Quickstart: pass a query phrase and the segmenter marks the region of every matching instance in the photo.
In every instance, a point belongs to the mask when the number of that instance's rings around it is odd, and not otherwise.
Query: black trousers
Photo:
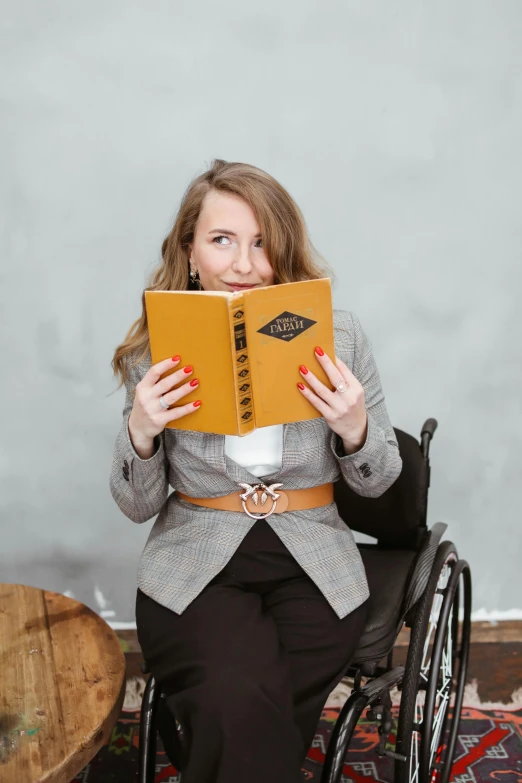
[[[365,624],[367,602],[340,620],[324,597],[266,522],[257,521],[226,566],[180,616],[138,590],[136,608],[138,639],[151,672],[168,696],[166,701],[183,728],[188,757],[183,770],[183,783],[302,783],[301,766],[313,738],[326,698],[345,673]]]

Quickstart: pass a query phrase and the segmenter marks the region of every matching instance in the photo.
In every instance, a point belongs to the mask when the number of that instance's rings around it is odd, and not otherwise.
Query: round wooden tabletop
[[[0,583],[0,783],[69,783],[89,762],[108,738],[121,710],[125,691],[125,660],[117,636],[102,618],[83,604],[60,594],[22,585]]]

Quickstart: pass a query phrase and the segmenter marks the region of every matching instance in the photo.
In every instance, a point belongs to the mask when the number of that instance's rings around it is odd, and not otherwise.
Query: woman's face
[[[205,196],[197,223],[193,242],[190,247],[191,251],[191,268],[198,271],[203,290],[211,291],[224,291],[229,293],[255,287],[262,287],[274,284],[274,272],[264,252],[259,225],[250,206],[238,197],[213,190]]]

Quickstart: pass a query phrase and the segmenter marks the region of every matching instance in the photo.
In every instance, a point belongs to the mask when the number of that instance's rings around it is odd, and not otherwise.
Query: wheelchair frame
[[[468,663],[471,625],[471,575],[468,563],[459,558],[454,543],[440,540],[447,526],[441,522],[427,529],[427,501],[430,475],[429,448],[438,422],[429,418],[422,427],[419,447],[424,464],[419,527],[421,538],[403,601],[395,636],[387,652],[377,660],[351,664],[347,672],[354,680],[352,693],[342,708],[331,735],[321,774],[321,783],[340,783],[349,744],[358,721],[365,709],[369,719],[377,722],[380,739],[377,754],[395,759],[394,783],[448,783],[454,758]],[[176,722],[164,704],[164,695],[151,674],[145,688],[140,719],[138,783],[154,783],[158,709],[171,726],[167,737],[162,737],[168,756],[182,772],[182,748]],[[393,666],[393,648],[403,624],[411,629],[405,666]],[[402,690],[394,749],[388,746],[394,723],[392,717],[392,691],[395,687]],[[401,430],[395,430],[400,442]],[[144,663],[142,672],[149,671]]]

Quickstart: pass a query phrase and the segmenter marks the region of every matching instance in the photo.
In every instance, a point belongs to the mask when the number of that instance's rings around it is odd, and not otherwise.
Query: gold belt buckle
[[[258,483],[254,485],[250,485],[246,483],[238,483],[245,491],[240,496],[242,503],[243,509],[248,516],[256,520],[260,520],[265,519],[276,511],[277,503],[281,496],[281,494],[274,491],[284,485],[281,483],[277,483],[267,486],[263,483]],[[269,498],[272,502],[272,506],[268,512],[264,513],[251,513],[247,507],[247,501],[251,499],[255,506],[261,505],[263,507]]]

